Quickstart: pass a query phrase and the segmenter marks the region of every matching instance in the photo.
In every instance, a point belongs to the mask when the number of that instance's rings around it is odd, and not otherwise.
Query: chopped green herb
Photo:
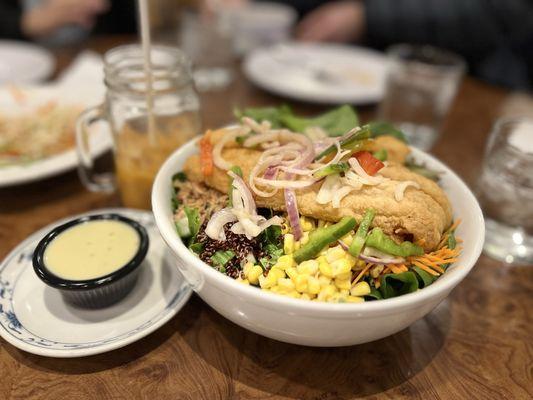
[[[189,226],[188,218],[186,217],[182,217],[184,218],[179,219],[175,224],[178,234],[182,239],[188,238],[191,236],[191,232]]]
[[[235,257],[235,253],[231,250],[219,250],[215,252],[211,258],[211,261],[214,266],[223,267],[232,259]]]
[[[179,180],[177,181],[183,182],[187,181],[187,177],[185,173],[183,172],[176,172],[172,177],[172,181]]]
[[[189,232],[190,230],[190,235],[193,241],[195,239],[200,227],[200,220],[199,213],[198,209],[185,206],[184,209],[188,222]]]
[[[196,242],[194,243],[192,243],[189,247],[190,250],[197,254],[199,254],[203,251],[203,247],[204,247],[202,243]]]

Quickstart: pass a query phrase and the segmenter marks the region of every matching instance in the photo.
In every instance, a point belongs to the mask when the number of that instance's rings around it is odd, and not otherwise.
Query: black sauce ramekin
[[[34,252],[32,261],[34,270],[38,277],[46,284],[51,287],[59,290],[65,301],[73,305],[84,308],[102,308],[117,302],[126,296],[134,287],[140,270],[139,268],[147,253],[149,245],[149,237],[144,227],[135,221],[117,214],[110,213],[85,216],[72,220],[53,229],[39,242]],[[85,223],[94,220],[116,220],[127,224],[135,230],[139,236],[139,247],[135,255],[126,265],[107,275],[89,280],[68,280],[57,276],[47,269],[44,260],[44,254],[47,247],[57,236],[67,229],[79,224]]]

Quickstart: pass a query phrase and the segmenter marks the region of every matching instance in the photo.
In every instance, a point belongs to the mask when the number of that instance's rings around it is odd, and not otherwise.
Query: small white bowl
[[[354,304],[348,303],[333,304],[289,298],[239,283],[210,267],[188,250],[177,234],[172,216],[172,175],[181,170],[186,159],[198,151],[194,139],[172,154],[160,169],[152,188],[152,205],[157,225],[164,240],[179,259],[178,266],[185,277],[201,298],[220,314],[237,324],[256,333],[285,342],[311,346],[344,346],[369,342],[397,333],[433,310],[472,269],[482,250],[484,239],[484,222],[482,213],[474,196],[462,180],[444,164],[420,150],[413,149],[412,153],[416,161],[425,163],[428,167],[442,172],[441,184],[451,201],[455,217],[462,220],[456,234],[463,239],[463,249],[458,261],[448,268],[445,274],[428,287],[396,298]]]

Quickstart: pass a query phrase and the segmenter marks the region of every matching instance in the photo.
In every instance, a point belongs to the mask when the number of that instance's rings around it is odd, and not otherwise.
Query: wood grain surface
[[[273,341],[245,330],[223,318],[194,295],[177,316],[156,332],[134,344],[106,354],[78,359],[51,359],[24,353],[0,339],[0,399],[217,399],[309,399],[324,400],[361,398],[382,399],[532,399],[533,393],[533,266],[511,267],[482,256],[474,269],[443,303],[426,317],[396,335],[369,344],[335,349],[302,347]],[[29,234],[59,218],[97,208],[119,205],[116,196],[90,193],[84,190],[73,171],[54,178],[27,185],[0,190],[0,258],[6,257],[7,253]],[[507,92],[467,78],[463,83],[434,154],[454,169],[471,186],[479,174],[483,150],[490,129]],[[236,69],[236,81],[223,92],[202,95],[204,127],[216,127],[232,121],[232,106],[275,104],[288,101],[264,93],[248,84]],[[94,39],[88,47],[102,51],[131,38],[108,38]],[[69,64],[79,49],[57,51],[60,70]],[[288,102],[297,112],[310,113],[322,111],[321,107]],[[372,107],[361,107],[362,119],[369,119],[374,111]]]

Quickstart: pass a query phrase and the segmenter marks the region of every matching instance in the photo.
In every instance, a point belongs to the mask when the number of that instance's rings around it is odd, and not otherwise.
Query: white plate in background
[[[14,346],[24,351],[43,356],[66,358],[87,356],[102,353],[125,346],[138,340],[153,332],[172,318],[188,300],[192,292],[191,287],[186,283],[175,265],[175,261],[161,237],[156,226],[151,212],[118,208],[95,210],[81,215],[69,217],[54,223],[33,234],[16,247],[0,265],[0,336]],[[58,291],[45,285],[33,271],[32,258],[35,247],[45,234],[58,225],[81,216],[100,213],[116,213],[135,220],[145,227],[149,235],[150,246],[137,282],[132,291],[118,303],[102,309],[92,310],[75,308],[65,303]]]
[[[329,44],[286,43],[258,49],[250,53],[244,60],[243,69],[245,75],[250,81],[263,89],[278,95],[307,102],[325,104],[366,104],[378,102],[383,97],[386,72],[386,56],[380,52],[356,46]]]
[[[20,41],[0,40],[0,84],[12,83],[15,84],[25,84],[38,82],[50,77],[54,70],[55,66],[55,60],[52,54],[44,48],[36,45]]]
[[[24,98],[24,102],[17,101],[12,92],[12,88],[5,86],[0,89],[0,114],[3,116],[27,114],[50,101],[55,101],[61,105],[72,105],[79,106],[81,111],[87,107],[99,104],[102,100],[102,91],[97,87],[87,87],[79,86],[74,91],[71,87],[63,86],[50,86],[18,88],[16,90],[22,92]],[[0,188],[8,186],[26,183],[46,178],[65,172],[74,168],[78,165],[78,159],[75,148],[56,155],[26,163],[7,166],[0,166]],[[91,129],[90,144],[91,150],[94,156],[98,156],[112,147],[112,140],[104,126],[98,125],[98,129]]]

